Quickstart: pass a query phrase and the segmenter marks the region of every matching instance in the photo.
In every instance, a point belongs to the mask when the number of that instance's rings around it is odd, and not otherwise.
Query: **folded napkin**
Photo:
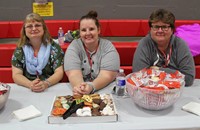
[[[199,116],[200,116],[200,103],[195,102],[191,102],[187,104],[182,107],[183,110],[190,112]]]
[[[29,106],[21,109],[20,109],[13,111],[13,113],[15,116],[15,117],[21,121],[22,121],[36,117],[43,115],[42,114],[39,110],[32,105]]]

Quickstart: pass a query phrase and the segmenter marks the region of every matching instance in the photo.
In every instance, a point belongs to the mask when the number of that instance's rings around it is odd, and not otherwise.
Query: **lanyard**
[[[170,52],[166,55],[164,51],[160,51],[164,57],[165,61],[165,64],[163,66],[164,68],[167,67],[170,61],[170,59],[172,51],[172,47],[170,45],[169,51]]]
[[[172,46],[170,46],[169,51],[169,52],[166,56],[165,52],[164,52],[160,50],[160,51],[164,57],[165,61],[165,65],[164,63],[163,67],[166,68],[170,62],[170,58],[172,53]],[[158,52],[157,55],[158,58],[154,63],[155,66],[159,61],[160,58]]]
[[[92,74],[91,74],[93,62],[92,57],[95,53],[96,55],[97,49],[98,51],[99,43],[98,45],[94,52],[91,54],[90,52],[84,44],[83,43],[85,51],[89,62],[90,68],[90,75],[89,73],[91,82],[93,78],[92,79]]]

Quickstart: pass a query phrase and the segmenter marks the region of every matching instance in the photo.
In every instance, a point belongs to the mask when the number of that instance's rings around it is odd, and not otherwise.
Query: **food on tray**
[[[63,115],[66,111],[66,109],[64,108],[56,107],[58,108],[54,108],[52,112],[52,114],[58,116],[59,114],[59,116]]]
[[[80,108],[76,111],[76,115],[79,116],[92,116],[91,113],[91,108],[89,107],[83,107],[85,108]]]
[[[67,109],[65,113],[61,116],[63,116],[63,119],[65,119],[69,117],[78,110],[78,109],[83,107],[84,106],[84,102],[82,102],[78,104],[75,103],[78,103],[74,100],[71,105],[69,109]]]
[[[51,112],[52,115],[57,116],[63,116],[63,119],[65,119],[70,116],[97,116],[112,115],[116,114],[115,110],[114,109],[114,104],[110,94],[99,94],[95,93],[95,94],[79,96],[69,96],[71,95],[65,96],[57,96],[53,104],[53,108]]]

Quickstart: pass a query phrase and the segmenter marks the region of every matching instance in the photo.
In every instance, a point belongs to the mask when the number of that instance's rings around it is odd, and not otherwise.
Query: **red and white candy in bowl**
[[[165,109],[169,107],[175,103],[181,95],[182,91],[182,88],[185,86],[184,75],[177,71],[174,73],[170,73],[170,74],[160,70],[154,69],[144,69],[138,72],[132,73],[126,76],[126,84],[127,90],[134,103],[143,108],[151,110],[160,110]]]

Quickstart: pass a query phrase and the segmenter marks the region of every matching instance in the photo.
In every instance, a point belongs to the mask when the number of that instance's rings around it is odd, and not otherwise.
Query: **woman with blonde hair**
[[[27,15],[24,21],[21,31],[21,35],[15,51],[14,52],[12,59],[12,76],[15,83],[31,89],[31,90],[35,92],[39,92],[43,91],[47,88],[57,83],[62,79],[64,71],[63,70],[63,58],[64,54],[62,50],[59,45],[54,42],[51,37],[46,25],[44,21],[40,15],[35,13],[32,13]]]

